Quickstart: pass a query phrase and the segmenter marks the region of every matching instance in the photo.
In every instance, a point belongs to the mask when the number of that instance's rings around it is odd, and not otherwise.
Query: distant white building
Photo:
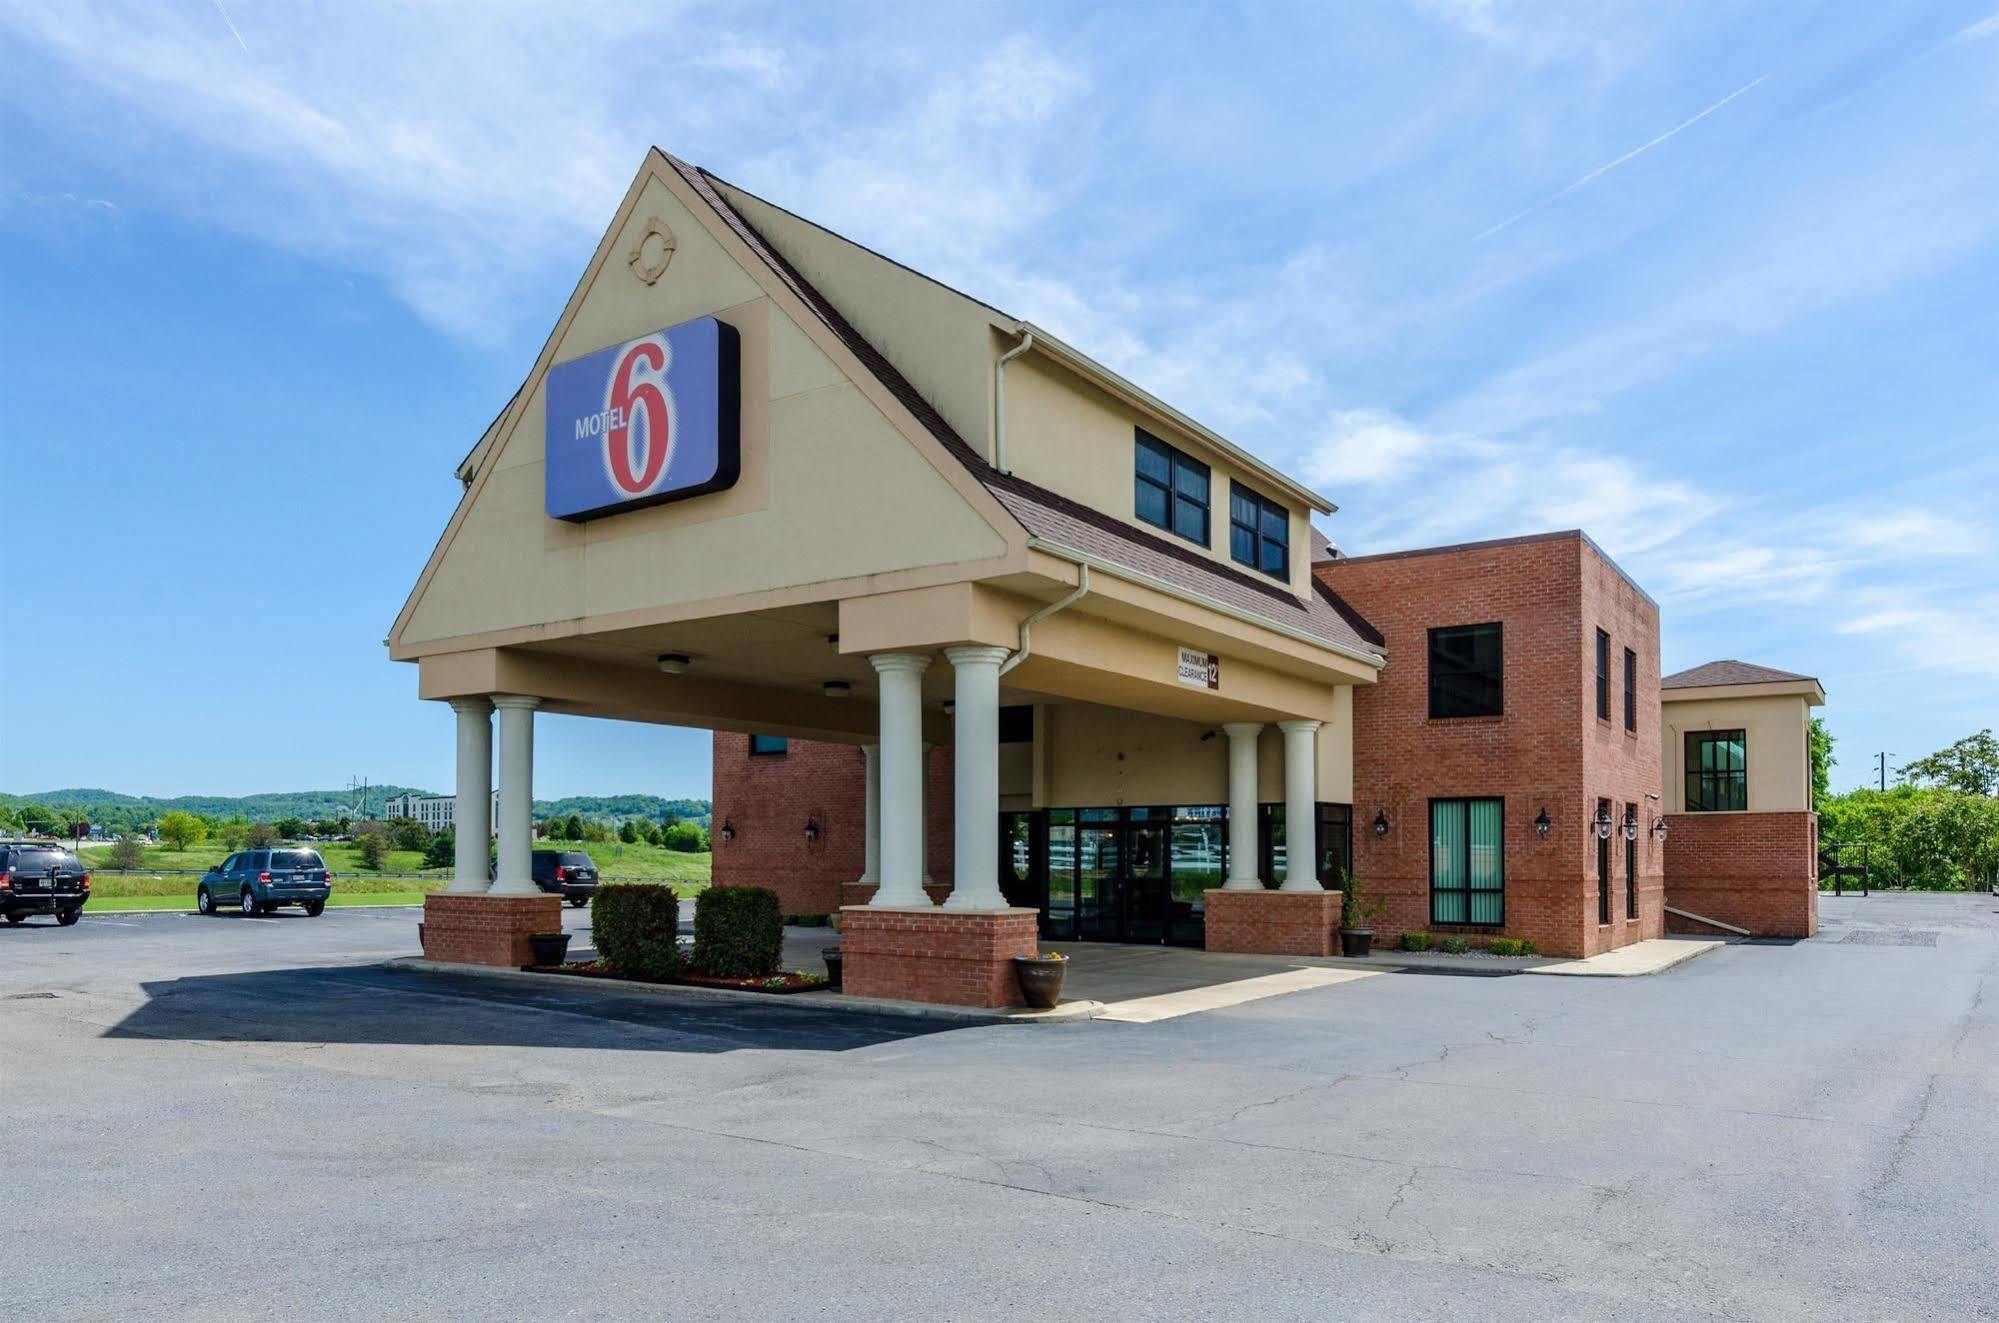
[[[434,833],[453,826],[455,816],[455,796],[422,796],[406,793],[390,798],[384,805],[383,816],[385,820],[410,818]],[[489,809],[489,824],[498,822],[498,791],[492,793]]]

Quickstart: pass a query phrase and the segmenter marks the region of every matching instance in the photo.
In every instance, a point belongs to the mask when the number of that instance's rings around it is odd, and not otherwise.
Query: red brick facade
[[[556,895],[506,896],[443,893],[426,896],[422,934],[423,950],[426,959],[447,963],[489,965],[518,968],[532,964],[529,935],[562,932],[562,898]]]
[[[750,756],[747,735],[717,731],[713,738],[713,885],[760,886],[776,891],[784,914],[828,914],[853,901],[841,888],[860,879],[865,867],[865,763],[860,746],[792,740],[782,754]],[[941,747],[931,752],[926,767],[928,867],[937,898],[948,892],[952,871],[952,750]],[[805,830],[808,820],[819,825],[818,840],[808,840]],[[725,821],[734,829],[734,840],[722,839]]]
[[[844,991],[850,995],[983,1007],[1003,1007],[1022,1003],[1011,958],[1037,952],[1037,911],[1030,909],[966,912],[861,907],[841,910],[841,941]]]
[[[1670,886],[1667,901],[1678,909],[1742,928],[1757,936],[1810,937],[1818,928],[1817,817],[1813,812],[1704,813],[1672,815],[1665,853]],[[1669,916],[1671,931],[1714,935],[1706,926]]]
[[[1217,889],[1205,892],[1205,949],[1220,952],[1310,956],[1336,955],[1339,945],[1337,934],[1342,894],[1338,891],[1288,892],[1279,890],[1235,891]]]
[[[1611,841],[1611,922],[1599,926],[1594,839],[1584,829],[1603,798],[1621,822],[1626,804],[1636,805],[1641,826],[1649,827],[1659,808],[1659,628],[1657,607],[1579,534],[1562,534],[1434,551],[1345,559],[1319,565],[1314,572],[1384,634],[1389,661],[1377,684],[1356,689],[1354,700],[1354,875],[1385,907],[1372,924],[1387,947],[1404,931],[1427,931],[1482,941],[1500,935],[1530,939],[1544,953],[1584,957],[1662,933],[1662,858],[1656,836],[1643,830],[1637,843],[1639,919],[1624,919],[1627,879],[1622,835]],[[1503,799],[1504,923],[1488,927],[1430,923],[1430,800],[1489,797]],[[1503,716],[1431,720],[1428,714],[1428,630],[1497,621],[1502,624]],[[1611,640],[1611,720],[1599,722],[1595,702],[1595,630],[1607,630]],[[1627,647],[1638,655],[1637,731],[1625,731],[1622,656]],[[1546,839],[1532,825],[1543,809],[1552,823]],[[1385,814],[1389,832],[1377,838],[1373,826],[1377,813]]]

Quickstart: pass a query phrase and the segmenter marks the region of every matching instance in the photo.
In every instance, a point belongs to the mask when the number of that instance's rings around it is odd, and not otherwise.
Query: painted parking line
[[[1226,1008],[1261,999],[1316,988],[1331,986],[1378,976],[1385,971],[1320,968],[1299,968],[1274,974],[1107,1004],[1098,1018],[1131,1023],[1151,1023],[1189,1014]]]

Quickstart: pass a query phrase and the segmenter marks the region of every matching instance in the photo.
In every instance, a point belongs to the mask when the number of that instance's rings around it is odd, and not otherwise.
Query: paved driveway
[[[11,1251],[0,1271],[0,1316],[17,1317],[913,1317],[1987,1317],[1999,1310],[1999,917],[1989,896],[1828,898],[1828,932],[1808,944],[1730,947],[1657,978],[1614,980],[1384,976],[1151,1024],[967,1027],[565,987],[507,987],[369,967],[414,948],[410,912],[349,911],[264,924],[166,915],[91,916],[75,928],[0,929],[0,1113],[10,1121],[0,1180]]]

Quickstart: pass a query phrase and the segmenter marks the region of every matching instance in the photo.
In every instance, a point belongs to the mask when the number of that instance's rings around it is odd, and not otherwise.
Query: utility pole
[[[1891,756],[1891,751],[1883,751],[1877,754],[1877,761],[1879,772],[1879,789],[1884,792],[1886,788],[1887,757]]]

